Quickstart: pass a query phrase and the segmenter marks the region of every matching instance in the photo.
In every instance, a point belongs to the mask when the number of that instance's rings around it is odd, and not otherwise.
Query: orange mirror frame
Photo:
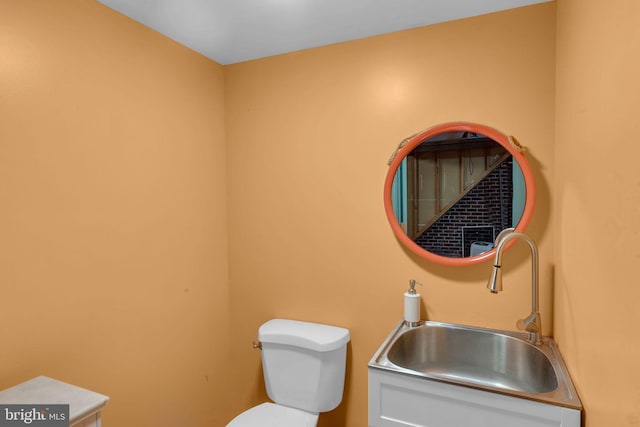
[[[384,205],[386,216],[397,239],[416,255],[430,261],[449,266],[460,266],[478,264],[494,257],[495,248],[474,256],[456,258],[439,255],[429,251],[420,246],[407,235],[398,221],[393,208],[392,194],[393,182],[397,171],[404,158],[408,156],[413,150],[425,141],[440,134],[452,132],[468,132],[480,134],[489,138],[502,146],[510,153],[521,169],[525,184],[525,202],[523,211],[515,231],[524,232],[532,217],[535,203],[535,197],[536,193],[533,172],[524,154],[524,150],[515,139],[493,128],[478,124],[465,122],[452,122],[434,126],[420,132],[404,141],[391,159],[384,185]]]

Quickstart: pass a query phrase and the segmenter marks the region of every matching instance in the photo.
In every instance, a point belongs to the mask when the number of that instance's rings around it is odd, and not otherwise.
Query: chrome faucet
[[[525,318],[518,321],[517,324],[518,329],[524,330],[529,333],[528,341],[535,345],[540,345],[542,342],[541,338],[542,334],[541,319],[539,311],[538,282],[538,252],[537,247],[533,240],[523,233],[515,232],[514,229],[506,229],[499,234],[495,241],[496,249],[494,266],[487,287],[492,293],[497,293],[502,290],[501,255],[506,244],[513,239],[521,239],[529,245],[531,251],[532,261],[532,311],[530,315]]]

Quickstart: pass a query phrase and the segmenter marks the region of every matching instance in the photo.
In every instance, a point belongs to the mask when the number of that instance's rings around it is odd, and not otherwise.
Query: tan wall
[[[426,285],[420,290],[430,319],[513,329],[517,319],[530,312],[530,269],[528,248],[521,243],[505,256],[505,292],[493,296],[484,288],[490,272],[487,264],[465,268],[446,268],[417,259],[399,245],[385,219],[382,202],[382,186],[389,156],[402,138],[431,125],[452,120],[467,120],[487,124],[512,134],[528,147],[538,186],[538,207],[529,231],[541,249],[542,306],[546,334],[552,331],[551,289],[553,254],[550,186],[553,181],[555,66],[555,3],[540,5],[224,67],[229,185],[229,207],[231,319],[237,339],[231,342],[237,385],[232,403],[238,412],[265,398],[262,388],[259,354],[250,348],[260,324],[270,318],[285,317],[334,324],[349,328],[352,334],[345,399],[340,409],[321,417],[320,426],[367,426],[367,363],[382,340],[402,315],[402,295],[412,277]]]
[[[215,64],[92,1],[68,0],[53,2],[28,0],[0,3],[0,287],[0,336],[0,389],[42,373],[111,395],[105,425],[203,426],[222,425],[233,415],[264,398],[258,353],[250,349],[259,324],[272,317],[288,317],[343,325],[352,331],[346,392],[342,408],[321,417],[321,426],[366,426],[366,365],[376,347],[402,314],[402,293],[411,277],[423,282],[424,313],[431,319],[510,329],[529,308],[528,250],[517,246],[505,257],[505,292],[493,297],[483,288],[489,267],[445,268],[415,258],[398,244],[385,221],[381,198],[386,161],[400,139],[427,126],[450,120],[478,121],[515,135],[528,149],[538,185],[538,205],[529,232],[540,244],[544,333],[555,334],[587,410],[587,427],[630,426],[640,423],[637,362],[640,350],[634,339],[640,292],[634,282],[640,197],[635,170],[639,61],[638,7],[634,0],[618,0],[615,9],[596,1],[561,0],[551,3],[224,67]]]
[[[636,136],[639,130],[640,96],[640,61],[638,57],[640,46],[640,4],[634,0],[621,0],[613,2],[558,0],[557,77],[556,177],[553,200],[556,206],[555,229],[559,231],[555,239],[556,315],[556,334],[586,409],[587,427],[635,426],[640,424],[640,383],[638,331],[638,317],[640,313],[640,291],[637,268],[640,257],[640,185],[637,160],[640,150]]]
[[[0,389],[39,375],[46,375],[104,393],[112,397],[103,418],[106,426],[203,426],[224,425],[224,390],[228,384],[226,343],[228,331],[224,118],[222,67],[91,0],[49,1],[0,1],[0,371]]]

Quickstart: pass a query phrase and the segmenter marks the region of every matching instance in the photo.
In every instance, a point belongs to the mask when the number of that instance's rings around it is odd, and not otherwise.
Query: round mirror
[[[395,235],[408,248],[420,257],[446,265],[468,265],[481,262],[494,256],[494,240],[503,229],[512,228],[523,233],[531,218],[535,200],[535,188],[532,170],[524,154],[524,150],[515,139],[487,126],[462,121],[434,126],[404,140],[390,161],[384,187],[384,203],[386,214]]]

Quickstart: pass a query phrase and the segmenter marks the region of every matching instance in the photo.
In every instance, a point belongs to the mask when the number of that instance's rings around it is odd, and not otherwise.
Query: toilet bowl
[[[273,319],[263,324],[259,329],[258,338],[260,342],[263,371],[267,394],[273,402],[263,403],[239,414],[226,427],[315,427],[320,413],[333,410],[340,404],[343,394],[346,363],[346,348],[350,338],[348,329],[315,323],[283,319]]]
[[[316,427],[319,414],[313,414],[300,410],[272,403],[266,402],[250,409],[242,413],[232,420],[227,426],[230,427],[251,427],[255,426],[268,427]]]

